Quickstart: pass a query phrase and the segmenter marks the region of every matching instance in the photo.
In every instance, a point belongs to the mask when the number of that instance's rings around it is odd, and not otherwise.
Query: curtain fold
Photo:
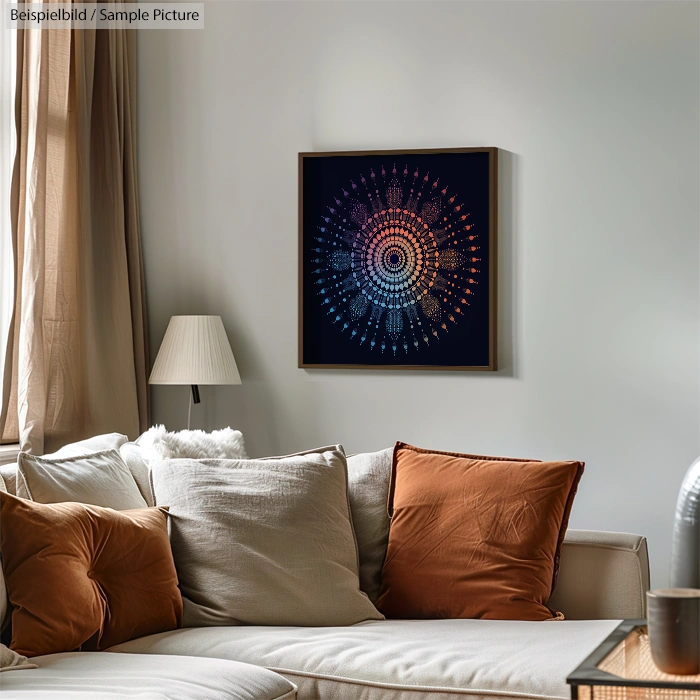
[[[8,345],[0,426],[3,442],[19,441],[22,449],[37,454],[53,451],[64,444],[96,434],[115,431],[133,438],[148,427],[147,367],[148,357],[143,270],[139,230],[135,138],[135,30],[31,30],[19,30],[16,99],[17,146],[11,203],[15,265],[15,307]]]

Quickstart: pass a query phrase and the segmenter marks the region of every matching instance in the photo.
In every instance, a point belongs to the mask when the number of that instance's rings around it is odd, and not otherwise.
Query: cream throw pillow
[[[42,455],[44,459],[55,459],[76,456],[81,456],[97,452],[101,452],[114,449],[119,450],[122,445],[128,441],[128,436],[118,433],[109,433],[96,436],[65,445],[57,451],[53,453]],[[23,494],[18,492],[17,473],[17,463],[5,464],[0,466],[0,481],[6,492],[26,498],[26,490]]]
[[[120,446],[128,441],[128,436],[118,433],[108,433],[95,436],[89,438],[65,445],[57,451],[53,453],[42,455],[45,459],[50,459],[79,456],[110,450],[119,450]]]
[[[141,452],[141,448],[137,442],[129,442],[122,445],[119,449],[120,455],[130,471],[136,482],[140,492],[149,506],[154,506],[155,502],[153,497],[150,476],[150,471],[148,463],[143,458]]]
[[[392,467],[393,447],[376,452],[355,454],[347,458],[349,498],[353,522],[358,546],[360,587],[368,596],[373,603],[378,599],[381,588],[382,571],[388,543],[390,521],[388,514],[388,494]]]
[[[184,603],[184,626],[233,625],[343,626],[383,617],[359,589],[357,552],[348,505],[346,459],[340,445],[287,457],[252,460],[169,460],[150,463],[156,503],[169,505],[172,548]]]
[[[41,503],[76,502],[122,510],[148,507],[130,471],[116,449],[80,456],[48,459],[21,452],[18,458],[18,472],[17,495]]]
[[[0,672],[4,672],[13,670],[30,669],[38,668],[37,664],[30,662],[27,657],[19,654],[11,650],[3,644],[0,644]]]

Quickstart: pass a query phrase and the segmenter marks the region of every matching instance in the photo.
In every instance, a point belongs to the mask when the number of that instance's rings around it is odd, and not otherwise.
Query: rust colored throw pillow
[[[166,514],[161,508],[149,508],[121,511],[77,503],[41,504],[0,492],[0,550],[12,613],[12,650],[27,657],[76,650],[101,650],[132,639],[178,628],[182,619],[182,602],[168,536]]]
[[[584,465],[579,462],[543,462],[430,451],[397,442],[394,449],[392,475],[389,497],[389,513],[392,517],[387,552],[382,575],[382,590],[376,606],[387,618],[418,619],[443,618],[476,618],[510,620],[548,620],[554,615],[546,606],[555,584],[560,552],[572,504]]]

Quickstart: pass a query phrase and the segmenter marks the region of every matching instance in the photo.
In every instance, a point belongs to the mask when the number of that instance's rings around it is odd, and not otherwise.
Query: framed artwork
[[[421,369],[442,370],[496,370],[497,148],[463,148],[459,149],[299,153],[299,368]]]

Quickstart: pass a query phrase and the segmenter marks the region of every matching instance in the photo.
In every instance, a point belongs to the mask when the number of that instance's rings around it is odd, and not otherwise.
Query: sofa
[[[539,622],[472,619],[372,620],[345,627],[216,626],[184,628],[129,641],[104,651],[55,654],[29,659],[38,667],[0,674],[3,698],[145,698],[245,698],[249,700],[299,697],[303,700],[443,700],[501,698],[549,700],[571,696],[565,678],[624,618],[644,618],[649,576],[646,538],[630,534],[568,529],[562,548],[558,582],[548,607],[562,613],[565,619]],[[364,474],[353,474],[353,457],[348,459],[350,505],[356,529],[361,532],[365,494],[378,487]],[[138,446],[123,439],[120,450],[146,500],[152,505],[147,464],[139,457]],[[11,493],[16,490],[16,475],[9,466],[0,468],[1,486]],[[377,460],[386,459],[386,452],[374,453]],[[388,528],[378,536],[388,538]]]

